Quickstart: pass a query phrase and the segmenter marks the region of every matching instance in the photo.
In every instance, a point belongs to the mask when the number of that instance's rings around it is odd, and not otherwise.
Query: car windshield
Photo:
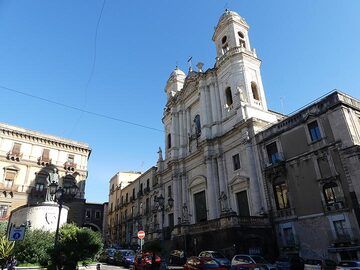
[[[306,264],[311,265],[322,265],[322,264],[321,260],[318,260],[310,259],[306,261]]]
[[[353,261],[343,261],[339,263],[339,266],[348,267],[357,267],[357,262]]]
[[[214,253],[211,253],[213,258],[217,258],[224,259],[222,258],[226,259],[225,258],[221,253],[217,252],[212,252]]]
[[[252,256],[252,259],[257,263],[263,264],[267,264],[268,263],[263,257],[259,256]]]
[[[116,250],[114,249],[108,249],[107,251],[107,255],[110,256],[114,256]]]
[[[135,256],[135,252],[131,250],[125,250],[120,252],[123,254],[121,255],[126,256]]]

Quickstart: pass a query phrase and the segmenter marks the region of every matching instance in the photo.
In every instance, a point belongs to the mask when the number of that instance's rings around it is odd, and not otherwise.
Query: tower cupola
[[[176,66],[176,67],[172,73],[171,73],[169,78],[167,81],[166,85],[165,90],[167,94],[168,98],[172,97],[179,91],[183,88],[183,85],[186,77],[185,73]]]
[[[212,38],[215,43],[217,52],[217,57],[221,57],[223,55],[228,51],[233,48],[238,47],[242,47],[248,50],[251,50],[248,34],[249,26],[244,19],[237,13],[226,9],[220,18],[214,32],[213,38]]]

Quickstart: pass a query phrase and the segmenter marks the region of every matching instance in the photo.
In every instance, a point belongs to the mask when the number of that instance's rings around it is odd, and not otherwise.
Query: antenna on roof
[[[284,109],[284,97],[280,97],[281,109],[281,113],[284,114],[285,114]]]
[[[189,65],[189,72],[192,72],[192,56],[190,57],[189,58],[187,61]]]

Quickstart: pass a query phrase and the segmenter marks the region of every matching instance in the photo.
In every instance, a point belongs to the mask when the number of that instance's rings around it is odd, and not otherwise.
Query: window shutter
[[[49,154],[50,150],[48,149],[43,149],[42,160],[47,161],[49,161]]]
[[[13,156],[14,155],[20,155],[21,144],[19,143],[14,143],[12,151]]]

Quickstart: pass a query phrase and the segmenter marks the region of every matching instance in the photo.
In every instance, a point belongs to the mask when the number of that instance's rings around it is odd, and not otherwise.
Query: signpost
[[[140,244],[141,250],[142,252],[143,240],[145,236],[145,232],[141,230],[142,231],[138,231],[137,235],[140,240]]]
[[[17,227],[12,227],[10,230],[9,237],[9,241],[16,241],[23,240],[25,235],[25,226],[23,226],[16,228]]]

